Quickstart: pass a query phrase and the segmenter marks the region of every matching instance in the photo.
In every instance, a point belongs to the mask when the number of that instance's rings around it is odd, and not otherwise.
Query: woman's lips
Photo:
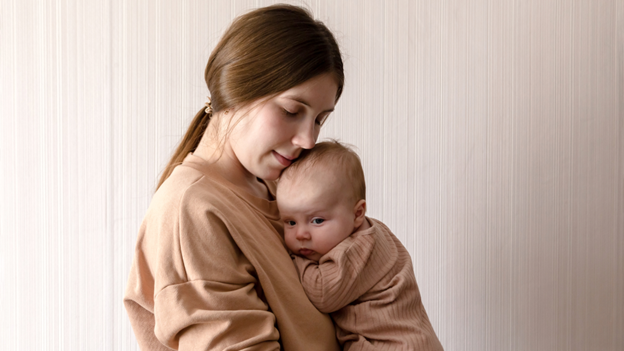
[[[274,151],[273,150],[273,154],[276,158],[283,166],[287,167],[292,163],[292,159],[287,158],[278,153]]]

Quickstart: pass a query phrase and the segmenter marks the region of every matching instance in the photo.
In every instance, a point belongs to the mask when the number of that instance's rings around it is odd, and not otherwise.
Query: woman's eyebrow
[[[312,108],[310,104],[302,98],[298,96],[286,96],[284,97],[298,102],[308,107]],[[330,108],[332,109],[328,109],[321,112],[327,112],[333,112],[334,110],[334,108]]]

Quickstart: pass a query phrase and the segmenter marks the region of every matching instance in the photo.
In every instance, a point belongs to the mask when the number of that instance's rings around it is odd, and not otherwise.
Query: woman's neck
[[[238,159],[227,142],[220,145],[213,126],[212,131],[210,123],[198,146],[193,154],[208,162],[222,177],[243,190],[257,197],[266,199],[270,199],[269,192],[265,184],[243,166]]]

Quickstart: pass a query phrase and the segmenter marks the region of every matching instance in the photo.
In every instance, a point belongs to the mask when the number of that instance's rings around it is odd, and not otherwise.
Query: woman
[[[342,91],[344,76],[339,49],[330,31],[301,8],[285,5],[278,5],[255,10],[236,19],[211,54],[205,72],[205,78],[212,98],[195,117],[164,173],[138,235],[135,255],[124,300],[137,339],[142,350],[174,349],[187,350],[339,350],[330,318],[316,310],[306,297],[284,244],[279,216],[274,198],[274,181],[301,151],[314,146],[322,124],[333,109]]]

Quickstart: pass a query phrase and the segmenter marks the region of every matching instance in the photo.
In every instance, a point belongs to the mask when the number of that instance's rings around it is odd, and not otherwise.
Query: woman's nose
[[[296,132],[295,136],[293,138],[293,144],[303,149],[310,149],[315,146],[316,140],[318,135],[316,130],[314,121],[311,123],[305,120],[299,127]]]

